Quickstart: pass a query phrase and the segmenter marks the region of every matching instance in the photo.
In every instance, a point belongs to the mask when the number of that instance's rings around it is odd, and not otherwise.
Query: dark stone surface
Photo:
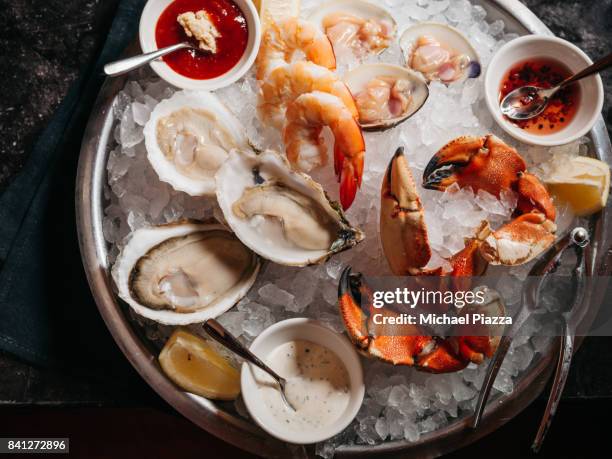
[[[105,36],[108,20],[118,0],[54,0],[0,0],[0,82],[0,190],[17,174],[26,160],[32,143],[77,76],[82,65],[92,58]],[[160,401],[134,371],[115,346],[110,344],[107,356],[75,361],[69,369],[39,369],[18,361],[7,355],[0,354],[0,404],[15,404],[156,405]],[[612,49],[612,0],[567,1],[563,0],[525,0],[526,4],[547,23],[556,34],[577,44],[593,58],[600,57]],[[610,397],[612,393],[612,374],[609,348],[612,341],[607,338],[593,338],[587,340],[577,356],[565,397]],[[612,75],[609,71],[604,77],[606,88],[606,104],[604,109],[609,131],[612,126]],[[94,308],[93,303],[82,307]],[[97,326],[104,327],[100,318]],[[88,343],[74,343],[86,347]]]
[[[1,77],[0,92],[0,190],[4,187],[13,175],[23,166],[32,143],[77,76],[82,65],[89,60],[104,40],[109,17],[116,7],[117,0],[0,0],[0,73]]]
[[[594,60],[601,58],[612,51],[612,0],[522,0],[532,11],[536,13],[551,30],[558,36],[573,43],[582,49]],[[604,84],[605,100],[603,112],[609,132],[612,132],[612,68],[602,75]]]

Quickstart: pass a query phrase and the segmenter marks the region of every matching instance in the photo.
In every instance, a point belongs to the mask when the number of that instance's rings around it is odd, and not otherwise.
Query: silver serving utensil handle
[[[193,48],[193,46],[187,42],[183,42],[153,51],[108,63],[104,67],[104,73],[108,76],[116,76],[124,74],[149,63],[150,62],[178,50],[188,48]]]
[[[560,338],[560,350],[554,377],[553,384],[546,407],[545,411],[533,443],[531,447],[534,452],[539,452],[546,435],[550,427],[563,391],[569,372],[573,355],[574,345],[574,337],[565,319],[563,322],[563,334]]]
[[[589,242],[588,232],[582,228],[575,228],[571,234],[574,244],[578,249],[578,259],[573,273],[576,283],[576,293],[571,308],[565,313],[561,315],[563,328],[560,338],[560,349],[552,387],[545,410],[532,446],[533,452],[538,452],[541,447],[550,427],[564,389],[572,362],[575,338],[574,331],[570,315],[582,303],[586,289],[586,281],[587,277],[585,249]]]
[[[286,385],[286,380],[280,376],[255,355],[239,341],[217,321],[213,319],[208,319],[203,325],[204,330],[215,340],[231,351],[259,368],[269,374],[278,384],[280,388],[280,394],[285,404],[295,411],[297,410],[289,401],[286,397],[285,391]]]
[[[552,271],[567,248],[576,244],[575,239],[576,234],[586,234],[588,239],[588,232],[583,228],[578,227],[567,234],[551,247],[532,268],[528,276],[527,281],[523,289],[520,309],[507,335],[502,336],[497,350],[487,370],[471,422],[471,426],[474,430],[479,426],[492,388],[498,373],[508,352],[513,339],[514,332],[518,331],[530,316],[532,311],[536,306],[540,288],[547,274]],[[533,276],[542,276],[537,278]]]

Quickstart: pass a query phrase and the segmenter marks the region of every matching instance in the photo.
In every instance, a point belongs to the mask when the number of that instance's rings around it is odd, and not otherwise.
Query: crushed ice
[[[324,265],[297,269],[267,263],[246,298],[218,320],[247,344],[268,326],[282,319],[299,316],[315,317],[339,332],[344,331],[336,307],[338,276],[343,266],[350,263],[356,271],[379,275],[389,273],[378,238],[379,189],[382,175],[393,152],[400,144],[405,147],[417,181],[431,156],[446,142],[459,135],[479,135],[492,132],[515,145],[494,123],[484,104],[483,77],[457,85],[431,84],[430,100],[411,120],[389,131],[366,134],[367,152],[363,186],[347,217],[366,232],[367,239],[357,247],[334,258]],[[118,95],[114,107],[116,145],[109,155],[107,164],[108,182],[104,190],[107,201],[103,223],[104,236],[111,246],[112,263],[127,233],[145,225],[163,223],[185,218],[205,219],[220,215],[216,203],[206,198],[193,198],[159,181],[147,160],[143,139],[143,127],[157,103],[175,91],[146,70],[138,71]],[[371,360],[364,360],[367,390],[363,405],[355,421],[342,434],[316,446],[316,453],[330,458],[338,445],[354,443],[373,444],[383,441],[405,439],[413,442],[473,410],[486,365],[471,365],[462,372],[446,375],[426,375],[404,367],[395,367]],[[508,219],[517,199],[509,192],[499,200],[483,191],[475,195],[471,190],[442,193],[421,189],[431,243],[434,251],[433,264],[444,264],[443,258],[462,248],[464,237],[470,236],[483,219],[487,219],[495,226]],[[384,0],[383,4],[393,11],[400,32],[415,22],[429,20],[451,24],[469,36],[485,67],[496,49],[517,35],[504,32],[504,21],[487,22],[485,9],[466,0]],[[251,140],[260,147],[281,148],[279,133],[261,125],[256,116],[256,82],[252,73],[217,93],[244,125]],[[529,366],[536,353],[545,351],[551,339],[544,337],[530,338],[526,335],[515,342],[493,387],[499,392],[511,393],[517,375]],[[587,152],[587,141],[582,140],[570,145],[551,149],[521,146],[520,150],[536,174],[546,174],[546,160],[553,156],[558,159]],[[337,185],[331,166],[326,166],[312,174],[335,198]],[[393,44],[387,51],[368,60],[400,63],[400,48]],[[340,73],[359,63],[348,53],[338,53]],[[529,266],[511,269],[513,276],[518,283],[528,272]],[[570,225],[573,216],[563,210],[559,219],[561,229]],[[316,6],[319,0],[302,0],[304,16]],[[517,301],[515,288],[500,286],[510,302]],[[168,330],[148,330],[151,339],[167,336]],[[533,321],[526,323],[526,332],[535,332],[539,324]]]

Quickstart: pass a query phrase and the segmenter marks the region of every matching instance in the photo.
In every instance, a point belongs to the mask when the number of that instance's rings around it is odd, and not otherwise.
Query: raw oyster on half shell
[[[264,258],[283,265],[300,266],[322,262],[335,253],[351,248],[362,240],[364,236],[360,230],[350,226],[337,204],[330,202],[321,186],[308,175],[292,170],[286,159],[276,152],[269,150],[258,154],[251,150],[233,150],[216,175],[218,202],[227,223],[243,243]]]
[[[140,315],[163,324],[181,325],[199,322],[219,315],[229,309],[245,295],[255,281],[260,265],[258,257],[222,225],[186,222],[138,229],[131,234],[127,243],[121,251],[112,271],[119,295],[125,301]]]
[[[214,195],[215,191],[214,175],[232,148],[244,148],[248,146],[248,141],[242,125],[224,104],[213,93],[202,91],[181,91],[162,101],[156,106],[144,128],[144,134],[148,160],[161,180],[170,184],[175,190],[185,192],[193,196]]]

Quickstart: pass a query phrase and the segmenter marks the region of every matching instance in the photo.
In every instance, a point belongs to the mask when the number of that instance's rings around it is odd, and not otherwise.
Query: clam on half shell
[[[381,21],[390,25],[392,30],[389,34],[389,41],[395,40],[397,32],[397,24],[391,13],[383,7],[373,2],[361,0],[331,0],[320,5],[306,18],[325,33],[326,31],[323,25],[324,18],[333,13],[344,13],[367,20],[372,20]],[[384,46],[375,53],[379,54],[384,51],[388,46]]]
[[[120,297],[125,301],[140,315],[160,323],[170,325],[183,325],[200,322],[217,316],[229,309],[245,295],[255,281],[260,265],[258,257],[246,247],[224,226],[217,224],[205,224],[185,221],[171,224],[138,229],[131,234],[127,243],[123,248],[112,270],[113,277]]]
[[[465,35],[455,28],[446,24],[431,22],[422,22],[414,25],[405,30],[402,34],[399,41],[400,47],[405,58],[406,66],[415,70],[411,64],[418,39],[421,37],[431,37],[441,44],[443,48],[453,52],[457,56],[463,56],[461,65],[462,69],[461,75],[449,82],[458,82],[463,81],[468,78],[477,78],[481,73],[481,66],[478,54]],[[428,80],[433,79],[426,76]]]
[[[170,184],[175,190],[185,192],[193,196],[215,195],[214,175],[219,167],[227,157],[230,150],[237,147],[242,148],[248,146],[248,140],[241,124],[224,104],[213,93],[202,91],[179,91],[169,98],[162,101],[156,106],[144,128],[144,134],[148,160],[161,180]]]
[[[377,63],[378,64],[362,64],[344,75],[344,81],[356,100],[360,116],[360,126],[367,131],[378,131],[391,128],[406,120],[416,113],[425,103],[429,95],[429,90],[426,81],[421,74],[397,65]],[[404,80],[406,92],[408,98],[406,107],[395,117],[387,110],[382,110],[379,103],[364,90],[373,80],[387,79],[391,81]],[[362,98],[372,99],[365,102],[375,106],[366,117],[363,106],[361,102]],[[376,119],[376,113],[385,113],[383,117]],[[393,94],[387,103],[393,103]]]
[[[219,170],[216,177],[218,203],[228,224],[242,242],[264,258],[280,264],[292,266],[303,266],[322,262],[335,253],[351,248],[365,237],[359,229],[351,227],[337,204],[330,202],[321,186],[308,175],[292,170],[286,158],[270,150],[258,154],[250,150],[234,150]]]

